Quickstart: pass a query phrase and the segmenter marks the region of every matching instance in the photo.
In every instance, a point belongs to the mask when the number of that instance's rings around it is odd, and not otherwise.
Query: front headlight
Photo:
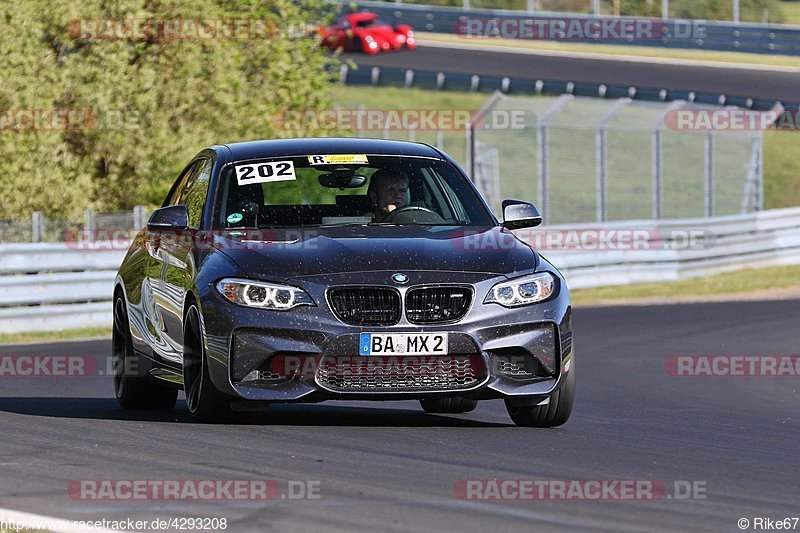
[[[217,283],[216,287],[219,293],[230,302],[243,306],[282,311],[305,305],[316,306],[315,302],[306,292],[299,288],[291,286],[240,279],[223,279]]]
[[[483,303],[496,303],[506,307],[514,307],[527,305],[546,300],[555,292],[556,282],[552,274],[544,272],[497,284],[490,291]]]

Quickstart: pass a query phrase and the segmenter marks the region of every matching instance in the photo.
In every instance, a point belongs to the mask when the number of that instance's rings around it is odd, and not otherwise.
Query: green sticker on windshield
[[[227,217],[227,222],[231,224],[235,224],[241,222],[243,219],[243,215],[239,213],[233,213]]]

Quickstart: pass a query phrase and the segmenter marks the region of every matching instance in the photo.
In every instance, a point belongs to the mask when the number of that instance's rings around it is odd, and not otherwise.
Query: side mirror
[[[183,205],[176,205],[174,206],[169,206],[157,209],[152,213],[147,225],[148,230],[153,231],[176,229],[186,229],[189,225],[189,215],[187,206]]]
[[[504,220],[503,225],[504,227],[512,230],[539,226],[542,222],[542,217],[537,208],[532,203],[516,200],[504,200],[502,203]]]

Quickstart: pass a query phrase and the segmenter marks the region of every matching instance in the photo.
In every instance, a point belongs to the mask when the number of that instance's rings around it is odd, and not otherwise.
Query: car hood
[[[216,248],[231,258],[249,277],[272,280],[350,272],[435,270],[489,273],[511,276],[533,270],[538,262],[538,255],[527,245],[518,240],[511,232],[501,227],[465,228],[422,226],[340,226],[336,227],[304,228],[228,232],[215,236]]]

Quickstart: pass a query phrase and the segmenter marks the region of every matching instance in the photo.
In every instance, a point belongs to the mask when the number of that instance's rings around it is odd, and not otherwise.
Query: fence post
[[[365,107],[363,103],[359,103],[357,106],[357,129],[356,133],[357,137],[361,138],[365,137],[364,131],[361,126],[363,125],[363,119],[366,115],[365,111]]]
[[[756,151],[757,169],[757,179],[758,181],[756,189],[757,198],[755,203],[754,203],[756,211],[764,211],[764,180],[763,157],[763,134],[759,134],[756,138],[757,147]]]
[[[138,205],[133,207],[133,218],[134,228],[132,229],[138,230],[143,228],[146,224],[146,210],[145,206]]]
[[[471,120],[467,125],[466,132],[466,144],[465,148],[466,152],[466,161],[470,180],[474,181],[476,167],[475,134],[475,127]]]
[[[41,242],[44,226],[44,216],[42,212],[38,211],[34,211],[32,214],[32,227],[31,242],[37,243]]]
[[[631,98],[620,98],[602,115],[598,122],[598,127],[596,137],[596,147],[597,194],[596,202],[597,216],[598,222],[605,222],[607,217],[607,125],[622,108],[631,102]]]
[[[653,132],[652,138],[653,146],[652,171],[653,179],[653,218],[657,220],[661,218],[662,214],[662,185],[663,179],[662,156],[662,132],[660,128],[656,128]]]
[[[565,94],[558,97],[554,103],[546,110],[538,120],[537,127],[537,154],[538,172],[540,183],[538,202],[538,206],[543,219],[546,223],[548,220],[547,216],[549,199],[548,182],[549,178],[548,141],[547,125],[551,118],[560,112],[566,104],[574,99],[574,96],[570,94]]]
[[[85,228],[86,231],[93,231],[95,228],[95,218],[93,212],[89,209],[84,210]]]
[[[657,220],[662,218],[663,214],[663,160],[662,129],[665,121],[668,114],[683,107],[687,103],[682,100],[676,100],[671,103],[656,120],[653,125],[652,135],[653,143],[652,173],[653,175],[653,218]]]
[[[483,118],[487,112],[493,109],[499,100],[506,97],[501,91],[495,91],[479,109],[471,115],[466,127],[466,161],[470,179],[474,182],[475,177],[477,152],[476,149],[477,144],[476,139],[477,132],[481,125]]]
[[[540,124],[537,130],[537,159],[538,171],[540,183],[538,200],[539,208],[543,220],[547,221],[548,185],[548,172],[549,168],[548,161],[548,151],[547,128],[546,124]]]
[[[714,183],[715,179],[714,172],[714,142],[715,140],[713,132],[709,132],[706,136],[705,143],[705,192],[706,214],[707,217],[712,217],[714,213]]]

